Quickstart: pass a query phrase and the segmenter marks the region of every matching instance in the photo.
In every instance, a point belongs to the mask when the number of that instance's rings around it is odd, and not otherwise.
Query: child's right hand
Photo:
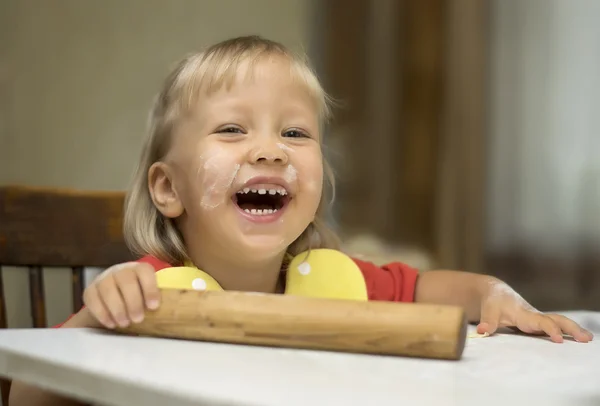
[[[96,319],[104,326],[111,329],[117,326],[126,327],[131,323],[138,323],[143,320],[145,308],[153,310],[159,307],[160,292],[158,288],[154,268],[150,265],[145,263],[127,262],[110,267],[97,277],[85,290],[83,296],[84,304]]]

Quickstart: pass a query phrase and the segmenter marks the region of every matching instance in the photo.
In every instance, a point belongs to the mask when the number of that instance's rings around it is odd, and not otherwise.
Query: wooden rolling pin
[[[158,310],[146,312],[144,322],[117,330],[122,333],[218,342],[310,349],[458,360],[462,355],[466,340],[467,322],[463,308],[456,307],[407,303],[398,303],[375,301],[368,302],[336,299],[321,299],[284,295],[247,293],[226,291],[202,291],[163,289],[161,304]]]

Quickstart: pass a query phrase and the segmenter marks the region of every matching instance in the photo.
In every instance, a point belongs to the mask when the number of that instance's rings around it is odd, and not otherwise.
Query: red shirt
[[[365,279],[369,300],[400,302],[413,302],[414,298],[417,278],[418,274],[417,270],[405,264],[397,262],[387,264],[380,267],[372,263],[352,258],[360,269]],[[156,258],[151,256],[145,256],[137,261],[150,264],[157,271],[166,268],[171,267],[171,265]],[[62,327],[63,322],[55,327]]]

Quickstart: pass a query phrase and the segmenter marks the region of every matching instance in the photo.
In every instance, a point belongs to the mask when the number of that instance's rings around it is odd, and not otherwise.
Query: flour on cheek
[[[292,165],[291,164],[287,166],[283,175],[284,180],[289,184],[291,184],[297,181],[297,172],[296,168]]]
[[[277,143],[278,148],[286,152],[294,152],[294,149],[282,143]]]
[[[214,209],[225,202],[227,198],[231,187],[240,169],[240,164],[236,163],[230,154],[222,150],[216,150],[208,153],[201,157],[201,164],[198,170],[198,174],[202,179],[202,185],[203,195],[201,199],[201,204],[204,209]]]

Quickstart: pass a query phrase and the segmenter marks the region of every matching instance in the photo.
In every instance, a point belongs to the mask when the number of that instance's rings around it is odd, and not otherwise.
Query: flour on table
[[[486,332],[482,334],[474,332],[468,335],[468,338],[482,338],[489,337],[489,333],[487,332]]]

